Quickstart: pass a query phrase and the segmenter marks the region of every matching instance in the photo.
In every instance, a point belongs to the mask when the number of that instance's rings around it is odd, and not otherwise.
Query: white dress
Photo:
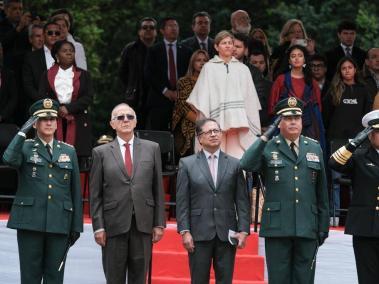
[[[244,152],[254,141],[257,135],[261,133],[259,114],[261,107],[249,68],[245,65],[233,57],[227,65],[220,57],[216,56],[203,66],[196,84],[187,101],[199,111],[201,116],[214,119],[219,123],[223,132],[223,141],[221,147],[223,151],[237,158],[241,158]]]

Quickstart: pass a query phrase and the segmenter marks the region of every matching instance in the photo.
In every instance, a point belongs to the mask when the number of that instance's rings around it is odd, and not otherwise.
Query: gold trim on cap
[[[290,108],[285,108],[280,110],[280,111],[277,112],[278,115],[281,114],[285,113],[283,112],[292,111],[297,112],[297,114],[301,115],[302,113],[302,112],[301,108],[297,107],[296,108],[294,107],[288,107]]]
[[[55,110],[51,109],[45,110],[47,109],[41,109],[43,110],[39,110],[33,113],[34,116],[45,117],[50,116],[57,117],[58,112]],[[48,114],[50,115],[47,115]]]

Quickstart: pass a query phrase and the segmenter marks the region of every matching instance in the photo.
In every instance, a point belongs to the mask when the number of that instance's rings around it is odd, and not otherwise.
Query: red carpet
[[[154,245],[153,256],[152,282],[155,284],[184,283],[190,283],[190,278],[187,253],[181,243],[181,239],[180,235],[176,233],[176,224],[168,224],[168,225],[163,238],[158,244]],[[237,251],[235,266],[233,283],[238,284],[264,284],[264,257],[258,255],[258,234],[252,233],[248,239],[246,248]],[[215,283],[213,269],[211,275],[212,280],[211,283]]]

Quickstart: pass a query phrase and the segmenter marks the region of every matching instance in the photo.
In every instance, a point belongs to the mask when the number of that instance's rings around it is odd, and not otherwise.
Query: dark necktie
[[[52,159],[52,152],[51,148],[49,144],[45,144],[47,145],[45,146],[48,154],[49,154],[50,159]]]
[[[207,51],[206,44],[205,42],[200,42],[200,45],[201,49]]]
[[[351,49],[350,47],[346,47],[345,49],[346,55],[347,57],[351,57],[352,56]]]
[[[176,69],[174,57],[173,48],[172,49],[173,44],[169,43],[171,44],[168,44],[169,48],[168,53],[169,61],[168,59],[169,67],[169,79],[171,87],[174,90],[176,90],[176,80],[177,82],[176,75]]]
[[[293,142],[292,141],[290,145],[291,151],[293,154],[296,160],[297,160],[298,156],[295,150],[295,143]]]
[[[132,174],[132,167],[133,169],[132,162],[130,148],[130,144],[128,143],[126,143],[124,144],[125,148],[125,167],[129,176],[133,175]]]

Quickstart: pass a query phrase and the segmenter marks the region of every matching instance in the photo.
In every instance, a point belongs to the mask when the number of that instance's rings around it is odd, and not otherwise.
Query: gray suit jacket
[[[178,232],[185,230],[189,230],[195,242],[196,241],[212,240],[217,235],[221,241],[228,241],[228,229],[250,233],[250,211],[249,200],[244,176],[238,162],[240,161],[220,151],[217,181],[216,188],[214,185],[206,158],[204,152],[202,152],[181,159],[179,163],[179,170],[177,180],[177,216]]]
[[[164,202],[164,196],[162,180],[161,159],[159,145],[155,142],[139,139],[135,136],[133,148],[133,170],[131,178],[127,174],[117,139],[108,144],[97,147],[93,149],[93,161],[90,174],[90,204],[93,227],[94,231],[104,228],[108,236],[113,236],[128,232],[131,225],[132,215],[135,214],[137,229],[142,232],[152,234],[152,228],[158,226],[165,227]]]

